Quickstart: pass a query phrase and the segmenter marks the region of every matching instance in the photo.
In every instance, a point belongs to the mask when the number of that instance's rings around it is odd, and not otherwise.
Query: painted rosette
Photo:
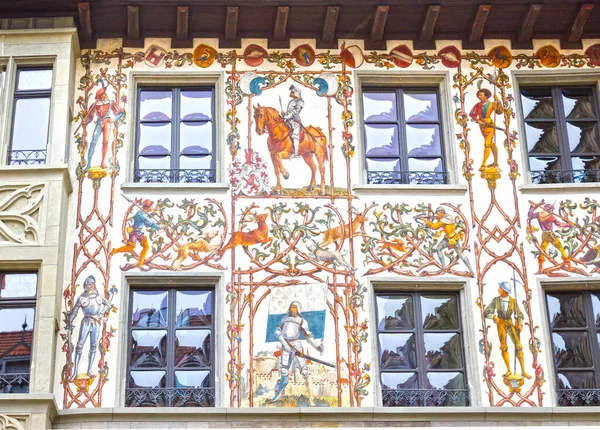
[[[297,47],[292,51],[292,55],[300,66],[308,67],[314,63],[316,55],[315,52],[310,45],[304,44]]]
[[[437,54],[440,58],[442,63],[445,67],[452,68],[458,68],[462,59],[462,56],[459,50],[454,46],[448,46],[441,49]]]
[[[594,66],[600,66],[600,44],[594,44],[587,48],[584,55],[588,56],[589,60],[589,65]]]
[[[194,49],[193,56],[193,61],[197,66],[202,68],[206,68],[210,66],[214,63],[217,52],[215,49],[208,45],[204,44],[200,44]]]
[[[392,60],[397,67],[403,68],[407,68],[412,64],[413,60],[413,54],[410,48],[406,45],[399,45],[390,51],[390,55],[392,58]]]
[[[561,61],[560,53],[554,46],[550,45],[545,45],[536,51],[535,55],[539,60],[544,67],[553,68],[557,67]]]
[[[504,46],[500,45],[493,48],[488,52],[488,56],[492,64],[496,67],[502,69],[508,68],[512,63],[513,59],[512,54],[508,48]]]
[[[245,49],[243,53],[244,61],[248,66],[252,67],[256,67],[261,65],[266,57],[268,56],[268,52],[264,48],[259,45],[255,44],[249,44]]]
[[[317,88],[317,95],[324,97],[329,97],[335,95],[339,86],[337,77],[331,73],[323,73],[315,78],[313,81],[313,85]]]
[[[340,53],[342,60],[346,66],[353,68],[358,68],[363,64],[364,60],[364,55],[360,47],[356,45],[352,45],[343,49]]]

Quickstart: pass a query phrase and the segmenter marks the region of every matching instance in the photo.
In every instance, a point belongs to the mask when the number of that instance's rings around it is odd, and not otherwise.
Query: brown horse
[[[277,182],[273,195],[281,194],[281,185],[280,174],[285,180],[290,176],[283,166],[282,159],[289,159],[293,152],[293,144],[290,129],[276,109],[258,105],[254,110],[254,119],[256,127],[256,133],[260,135],[268,133],[267,145],[272,160]],[[313,191],[315,186],[316,165],[312,155],[316,156],[321,180],[319,195],[325,195],[325,164],[328,159],[327,140],[321,129],[309,126],[302,129],[298,153],[311,168],[311,181],[306,191]]]

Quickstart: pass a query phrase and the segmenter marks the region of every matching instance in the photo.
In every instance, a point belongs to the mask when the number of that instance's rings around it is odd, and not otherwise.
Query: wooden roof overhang
[[[489,0],[485,1],[471,0],[376,0],[267,0],[86,0],[0,0],[0,18],[25,17],[73,16],[78,24],[80,43],[83,48],[94,48],[98,38],[122,38],[127,47],[141,47],[145,38],[172,38],[172,47],[191,47],[195,38],[219,38],[219,48],[240,48],[242,38],[255,38],[268,39],[268,48],[287,48],[291,38],[314,39],[318,48],[336,48],[340,39],[364,39],[366,49],[386,49],[386,40],[412,40],[416,49],[435,49],[435,40],[461,40],[465,49],[483,48],[483,39],[511,39],[513,48],[531,48],[533,39],[559,39],[562,48],[581,48],[581,38],[600,38],[600,0]]]

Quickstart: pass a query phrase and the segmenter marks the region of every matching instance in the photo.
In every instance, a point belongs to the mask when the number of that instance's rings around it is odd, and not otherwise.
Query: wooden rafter
[[[486,4],[488,5],[480,5],[478,9],[477,13],[474,19],[473,24],[469,36],[469,41],[472,42],[480,41],[482,39],[483,31],[492,5]]]
[[[335,31],[339,14],[339,6],[328,6],[327,9],[324,23],[322,36],[322,40],[326,42],[330,42],[334,40],[335,36]]]
[[[139,7],[137,6],[127,6],[127,39],[132,40],[137,40],[140,38]]]
[[[383,40],[383,37],[388,14],[389,12],[389,6],[378,6],[375,15],[372,26],[370,38],[371,42],[379,42]]]
[[[225,31],[224,39],[229,41],[237,39],[237,28],[239,12],[239,7],[227,7]]]
[[[277,8],[277,13],[274,28],[273,39],[276,41],[281,41],[285,40],[287,32],[287,25],[289,13],[289,6],[281,6]]]
[[[433,38],[435,27],[441,8],[441,6],[437,5],[429,5],[428,7],[426,16],[422,26],[420,37],[420,42],[427,42],[432,40]]]
[[[90,6],[89,2],[79,2],[78,5],[78,11],[79,19],[81,34],[82,39],[86,40],[90,40],[92,37],[92,32],[91,13]]]
[[[176,39],[180,40],[184,40],[188,39],[189,27],[189,10],[187,6],[177,6],[176,30]]]
[[[584,28],[587,21],[595,4],[587,3],[581,5],[578,13],[570,29],[568,36],[568,42],[577,42],[581,39]]]
[[[527,14],[520,27],[517,40],[520,42],[527,42],[531,40],[535,26],[537,20],[542,8],[542,4],[531,4],[527,13]]]

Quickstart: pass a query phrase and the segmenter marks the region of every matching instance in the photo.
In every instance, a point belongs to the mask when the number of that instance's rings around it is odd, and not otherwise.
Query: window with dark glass
[[[470,402],[467,381],[458,295],[454,293],[414,293],[399,292],[376,294],[380,379],[382,390],[383,406],[468,406]]]
[[[32,348],[37,286],[37,273],[0,273],[0,393],[27,393],[29,389],[29,380]]]
[[[551,292],[546,295],[553,349],[558,405],[563,406],[600,406],[600,292],[587,292]]]
[[[126,395],[126,407],[209,407],[214,406],[213,312],[214,306],[212,290],[191,288],[152,290],[134,289],[131,293],[129,360]]]
[[[600,139],[598,131],[599,118],[596,91],[593,87],[550,87],[548,88],[525,88],[521,90],[521,98],[530,171],[532,182],[536,184],[580,182],[600,182]]]
[[[438,92],[433,89],[377,89],[363,89],[364,141],[367,180],[369,184],[443,184],[448,181],[444,163],[442,135]]]
[[[12,126],[10,146],[8,153],[8,165],[28,165],[45,164],[46,159],[51,100],[51,91],[53,76],[52,68],[18,68],[14,97]]]
[[[204,183],[215,182],[216,178],[215,162],[214,89],[170,88],[172,89],[140,89],[138,97],[137,135],[137,155],[134,181],[144,183]]]

